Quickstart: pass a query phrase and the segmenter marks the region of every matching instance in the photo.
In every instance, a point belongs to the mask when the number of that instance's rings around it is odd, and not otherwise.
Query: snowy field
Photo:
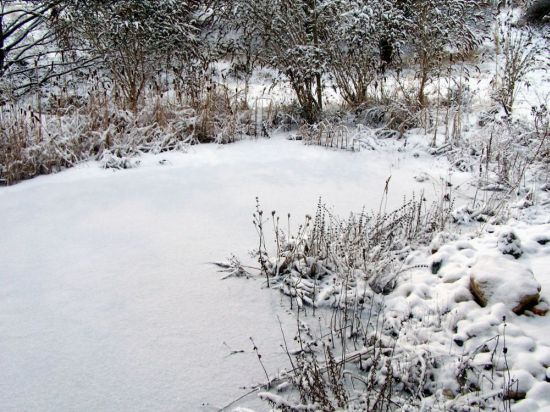
[[[221,276],[209,262],[221,260],[233,253],[243,257],[257,243],[251,215],[258,195],[265,209],[294,215],[296,225],[315,209],[319,196],[338,213],[344,214],[366,208],[378,209],[386,180],[391,176],[388,209],[402,205],[403,197],[424,190],[427,197],[434,197],[442,187],[440,176],[449,179],[447,164],[421,152],[416,158],[412,151],[398,152],[394,143],[386,151],[338,152],[279,138],[241,142],[227,146],[209,145],[195,146],[188,152],[143,157],[140,168],[116,172],[101,169],[97,163],[86,163],[68,171],[0,189],[0,399],[1,411],[140,410],[217,410],[249,390],[242,389],[265,379],[248,337],[254,338],[269,372],[274,374],[285,362],[277,316],[289,327],[294,327],[279,294],[263,288],[261,283],[236,279],[220,280]],[[246,403],[261,411],[268,408],[252,397]],[[425,172],[431,178],[420,184],[413,177]],[[453,183],[461,185],[468,175],[452,176]]]

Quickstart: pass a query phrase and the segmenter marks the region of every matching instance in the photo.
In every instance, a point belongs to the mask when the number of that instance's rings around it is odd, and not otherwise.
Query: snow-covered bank
[[[431,226],[429,219],[420,231],[416,222],[426,222],[418,207],[383,216],[359,214],[343,220],[325,213],[321,205],[306,228],[287,235],[284,229],[277,239],[277,248],[266,247],[264,276],[269,275],[273,289],[280,290],[300,321],[293,340],[287,337],[291,371],[277,376],[276,384],[284,383],[284,393],[262,392],[260,398],[284,410],[316,410],[322,406],[329,411],[341,406],[351,410],[379,410],[380,400],[392,403],[391,410],[547,410],[550,406],[550,349],[548,333],[550,243],[549,216],[550,197],[548,187],[529,179],[530,190],[518,189],[519,201],[504,197],[507,206],[489,210],[476,220],[465,206],[452,214],[457,220],[449,229],[436,235],[430,245],[416,238],[416,234],[425,240]],[[330,354],[330,350],[337,352],[335,364]],[[333,379],[334,372],[338,377],[338,387]],[[269,216],[263,227],[269,227]],[[309,307],[305,314],[300,307]]]
[[[411,271],[398,280],[398,289],[386,300],[389,315],[393,322],[399,322],[411,316],[412,320],[404,328],[398,342],[405,345],[415,345],[417,350],[429,352],[435,361],[433,391],[434,395],[424,401],[424,406],[439,409],[472,407],[505,408],[509,405],[499,397],[490,397],[496,393],[505,393],[518,402],[512,405],[512,410],[523,411],[548,410],[550,406],[550,348],[549,339],[550,321],[546,314],[550,297],[550,249],[547,240],[550,234],[548,223],[534,222],[516,211],[513,218],[503,225],[488,225],[479,232],[469,233],[443,245],[434,242],[429,250],[410,255],[406,264],[420,266],[424,264],[428,268]],[[532,310],[518,315],[514,313],[516,300],[530,293],[533,273],[540,291],[540,303]],[[494,288],[494,295],[480,306],[472,289],[472,281],[478,276],[486,276],[485,292]],[[516,259],[502,247],[502,238],[513,232],[519,252]],[[536,206],[538,215],[548,217],[547,209]],[[472,387],[462,396],[456,396],[467,384]]]
[[[424,189],[428,197],[441,188],[439,177],[448,178],[447,164],[420,152],[419,158],[393,149],[359,153],[337,152],[278,139],[221,146],[207,145],[195,147],[188,154],[172,153],[156,156],[143,156],[141,168],[114,172],[102,169],[95,163],[87,163],[56,175],[42,177],[0,190],[0,401],[2,411],[37,410],[195,410],[221,407],[247,390],[238,389],[265,379],[248,338],[253,336],[270,373],[284,362],[276,314],[291,323],[277,294],[261,289],[259,282],[223,281],[210,262],[233,253],[243,255],[257,242],[251,218],[256,195],[266,207],[297,216],[295,223],[301,223],[303,213],[311,212],[320,196],[342,214],[365,207],[378,209],[385,182],[391,174],[388,208],[400,206],[404,195]],[[451,177],[454,184],[461,184],[468,176],[463,174]],[[413,178],[423,173],[431,177],[422,184]],[[246,351],[232,356],[224,342],[232,349]]]

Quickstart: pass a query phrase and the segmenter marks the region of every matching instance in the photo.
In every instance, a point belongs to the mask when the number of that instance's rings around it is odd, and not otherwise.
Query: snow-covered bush
[[[299,128],[298,137],[305,142],[304,143],[345,150],[356,151],[360,150],[360,145],[357,143],[355,138],[351,136],[349,129],[341,122],[334,123],[326,119],[321,122],[311,125],[304,124]]]
[[[256,253],[261,269],[269,284],[289,297],[289,305],[301,307],[305,305],[317,307],[323,306],[347,308],[372,291],[376,293],[386,293],[392,290],[399,266],[414,244],[423,240],[444,229],[449,220],[453,202],[444,201],[427,206],[424,199],[412,198],[397,210],[390,212],[352,214],[347,220],[338,220],[320,201],[314,218],[308,215],[295,234],[285,233],[279,216],[272,211],[273,236],[276,247],[274,256],[269,252],[266,242],[266,219],[258,203],[254,218],[254,223],[259,235],[259,246]]]
[[[361,1],[350,1],[338,10],[333,23],[329,25],[327,38],[324,43],[330,57],[328,63],[331,77],[333,77],[339,91],[346,103],[352,106],[360,105],[366,101],[369,86],[373,83],[382,82],[382,77],[378,78],[379,74],[383,75],[386,69],[397,57],[399,47],[403,42],[405,36],[403,11],[393,2],[386,0],[377,0],[366,3]]]
[[[507,354],[500,335],[476,332],[477,323],[467,320],[466,315],[477,306],[462,276],[477,251],[468,241],[460,240],[456,234],[444,230],[450,214],[450,205],[426,210],[421,200],[408,202],[396,212],[352,215],[347,219],[337,219],[320,201],[315,217],[308,216],[294,235],[288,235],[282,227],[291,226],[289,215],[284,223],[274,211],[266,217],[258,204],[253,221],[259,236],[259,245],[255,253],[268,285],[289,297],[289,307],[297,312],[298,326],[293,341],[283,336],[284,347],[292,368],[268,379],[267,392],[260,392],[259,398],[280,410],[416,410],[428,398],[430,406],[444,403],[448,409],[498,405],[504,396],[512,396],[512,389],[519,381],[506,378],[501,353]],[[224,268],[231,274],[243,275],[251,272],[236,261]],[[413,264],[431,238],[429,257],[427,264]],[[470,348],[460,358],[449,354],[449,345]],[[437,269],[422,275],[423,282],[417,277],[430,263],[438,263]],[[275,254],[272,258],[267,239],[274,241]],[[316,332],[307,323],[312,311]],[[503,320],[487,314],[495,326]],[[437,307],[437,312],[426,315],[429,305]],[[273,227],[273,240],[267,236],[268,225]],[[490,389],[482,382],[490,376]],[[504,306],[497,300],[496,313]],[[414,280],[405,274],[415,270]],[[435,291],[430,291],[428,285],[438,285]],[[453,305],[442,296],[449,294]],[[327,313],[326,326],[321,320]]]
[[[543,59],[542,55],[544,47],[533,41],[533,33],[528,29],[517,30],[513,25],[513,18],[508,15],[500,26],[499,40],[500,42],[500,50],[502,57],[502,67],[496,72],[493,80],[494,88],[493,99],[503,107],[508,116],[512,113],[517,94],[522,83],[527,75],[540,67]]]
[[[537,107],[533,105],[532,110],[532,114],[534,121],[534,132],[535,140],[540,143],[535,154],[534,159],[546,161],[550,158],[550,112],[545,104],[542,104]]]
[[[101,155],[100,162],[103,168],[110,169],[127,169],[134,168],[139,166],[140,161],[137,159],[126,157],[127,156],[121,157],[115,155],[108,150],[107,150]]]
[[[370,327],[375,328],[372,324],[365,324],[365,329],[350,339],[350,345],[363,346],[358,350],[344,349],[343,353],[336,349],[340,345],[333,342],[333,338],[345,340],[340,331],[320,339],[308,339],[308,328],[304,323],[294,340],[299,348],[291,351],[285,339],[285,350],[291,360],[292,370],[281,374],[271,382],[281,395],[270,392],[259,392],[258,397],[279,410],[288,411],[326,411],[349,410],[384,411],[399,408],[405,410],[416,403],[415,396],[420,393],[428,392],[428,369],[433,366],[433,360],[423,354],[416,354],[411,350],[395,346],[395,340],[388,334],[391,329],[379,324],[380,330],[367,332]],[[297,400],[288,400],[288,392],[296,391]]]
[[[455,59],[472,50],[478,41],[478,34],[475,27],[475,12],[480,5],[477,0],[406,0],[399,3],[404,15],[403,25],[407,32],[406,47],[410,48],[411,55],[418,66],[417,73],[418,83],[417,102],[420,107],[425,107],[427,103],[426,96],[426,87],[431,80],[434,72],[446,57],[453,55]]]
[[[241,41],[250,44],[251,36],[259,43],[254,46],[261,63],[272,67],[277,70],[284,79],[292,88],[303,111],[303,117],[309,122],[316,121],[323,108],[323,90],[322,77],[327,71],[327,52],[323,46],[326,36],[326,25],[337,6],[337,2],[327,1],[303,0],[290,2],[279,0],[245,0],[240,2],[231,18],[233,24],[243,37]]]
[[[70,73],[90,66],[94,62],[90,57],[75,51],[71,46],[66,43],[67,33],[66,28],[60,18],[66,6],[67,2],[60,0],[0,0],[0,102],[18,98]]]
[[[282,229],[291,223],[282,221],[275,212],[266,217],[258,205],[253,219],[259,236],[259,246],[255,254],[269,286],[280,290],[289,297],[289,305],[297,314],[297,330],[292,340],[283,334],[283,348],[290,362],[290,369],[270,378],[266,387],[258,387],[260,399],[281,410],[416,410],[424,406],[449,410],[509,408],[513,402],[524,398],[536,380],[544,380],[544,366],[532,359],[527,367],[532,376],[522,370],[522,348],[513,342],[530,342],[514,324],[513,333],[521,336],[506,338],[506,316],[532,316],[546,313],[547,305],[540,302],[540,285],[525,264],[512,262],[498,253],[515,254],[521,249],[518,236],[506,229],[498,235],[491,228],[484,239],[460,236],[439,226],[431,229],[427,224],[440,214],[449,215],[448,209],[439,207],[425,214],[418,210],[415,202],[411,202],[393,213],[352,215],[347,219],[338,219],[320,203],[315,218],[309,216],[292,237]],[[236,267],[227,269],[238,275],[250,272],[238,262]],[[270,258],[268,239],[273,241],[276,255]],[[273,225],[273,240],[267,236],[267,227]],[[417,227],[418,216],[431,216],[424,221]],[[510,285],[518,285],[518,290],[509,293]]]
[[[62,16],[72,33],[72,39],[78,46],[87,48],[91,54],[98,57],[109,70],[127,108],[136,111],[144,90],[162,64],[174,59],[179,62],[188,62],[200,57],[201,45],[206,44],[199,41],[201,33],[200,19],[196,15],[200,10],[200,2],[182,2],[170,0],[154,1],[145,0],[101,1],[82,2],[78,0],[68,1],[68,6]]]

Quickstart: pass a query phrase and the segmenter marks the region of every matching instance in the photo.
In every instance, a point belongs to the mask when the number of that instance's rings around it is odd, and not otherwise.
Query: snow
[[[548,215],[546,200],[541,198],[541,205],[519,212],[498,230],[491,226],[485,226],[482,232],[466,233],[458,237],[444,234],[437,236],[429,250],[416,252],[409,256],[407,264],[433,268],[432,261],[440,262],[435,275],[432,270],[420,268],[406,273],[409,277],[401,278],[395,291],[386,299],[388,310],[397,315],[397,319],[406,319],[411,313],[414,318],[400,338],[403,342],[418,345],[418,350],[427,347],[445,366],[436,379],[440,388],[453,391],[458,390],[452,365],[470,358],[470,365],[483,369],[485,365],[493,364],[496,371],[504,371],[509,368],[512,389],[526,394],[526,399],[514,403],[514,410],[540,410],[550,407],[547,391],[547,369],[550,362],[550,345],[548,341],[550,326],[548,316],[517,315],[512,312],[515,300],[525,291],[523,285],[528,292],[537,291],[540,286],[542,299],[548,301],[550,294],[550,244],[541,244],[536,240],[545,239],[549,232],[550,225],[540,223],[531,216]],[[481,307],[473,301],[469,288],[469,276],[472,272],[495,288],[486,307]],[[518,260],[504,254],[498,244],[502,234],[513,232],[524,243],[523,254]],[[493,390],[488,381],[476,376],[471,378],[485,391]],[[433,406],[437,405],[438,394],[430,400],[425,401]],[[507,348],[506,358],[501,354],[505,344]],[[430,336],[426,341],[419,340],[423,336]],[[488,345],[489,351],[478,351]]]
[[[492,375],[509,371],[510,387],[527,398],[512,405],[514,411],[550,410],[550,316],[537,316],[529,311],[519,317],[512,310],[520,295],[540,289],[542,301],[536,308],[544,313],[550,300],[550,194],[541,188],[548,179],[545,170],[540,181],[525,179],[531,190],[512,199],[510,212],[481,223],[482,212],[474,209],[471,182],[494,190],[503,188],[487,170],[487,182],[477,182],[478,161],[459,150],[484,151],[491,134],[502,139],[492,142],[495,152],[513,144],[496,123],[486,127],[477,122],[495,104],[490,95],[495,67],[503,66],[493,54],[493,39],[486,40],[487,57],[463,79],[469,85],[469,109],[465,110],[461,142],[451,149],[440,126],[434,155],[453,149],[456,162],[474,173],[452,171],[443,156],[429,155],[427,130],[410,130],[404,140],[376,139],[374,132],[360,126],[349,133],[364,145],[361,152],[335,151],[286,140],[291,135],[277,132],[273,139],[191,147],[187,153],[167,153],[122,160],[106,153],[102,161],[85,163],[57,175],[39,177],[0,191],[0,411],[118,410],[217,410],[229,404],[228,410],[247,412],[269,410],[266,400],[281,406],[293,405],[287,382],[277,386],[277,393],[251,390],[267,380],[249,338],[253,337],[268,373],[274,375],[289,362],[280,345],[282,340],[278,320],[291,337],[297,322],[280,292],[266,289],[263,280],[226,279],[212,263],[234,254],[243,259],[258,242],[251,218],[257,196],[267,214],[272,210],[291,215],[294,228],[315,210],[319,197],[341,217],[362,209],[397,208],[415,191],[432,200],[449,191],[457,198],[453,231],[436,234],[430,245],[408,255],[394,291],[384,297],[387,321],[402,325],[397,345],[434,358],[440,366],[434,369],[437,391],[423,401],[424,408],[468,410],[471,401],[503,389]],[[532,106],[548,105],[549,73],[541,69],[528,74],[517,95],[514,117],[530,123]],[[278,74],[265,68],[251,77],[250,100],[263,109],[271,102],[290,104],[294,97],[282,81],[269,90],[267,86]],[[486,307],[479,307],[470,291],[470,275],[490,285],[491,297]],[[456,372],[466,366],[476,374],[466,374],[466,384],[479,385],[482,392],[462,393]],[[327,104],[339,103],[341,98],[327,87]],[[326,289],[319,292],[318,300],[328,297],[335,291]],[[383,206],[381,201],[388,178],[390,190]],[[219,64],[219,81],[229,65]],[[426,90],[434,96],[437,91],[435,81]],[[226,85],[232,89],[241,84],[230,80]],[[417,80],[403,76],[405,86]],[[445,90],[452,79],[441,79]],[[477,200],[490,197],[483,190]],[[122,171],[103,167],[130,167]]]
[[[102,169],[99,163],[89,162],[64,172],[0,189],[0,369],[0,403],[2,411],[114,410],[216,410],[249,391],[251,385],[266,381],[248,337],[253,337],[268,371],[274,373],[285,364],[277,315],[288,329],[294,322],[278,294],[261,287],[263,283],[234,279],[222,281],[211,262],[233,253],[243,257],[257,242],[251,218],[256,195],[267,208],[291,213],[297,226],[316,205],[319,195],[340,214],[366,206],[377,210],[387,177],[391,176],[388,208],[400,206],[405,195],[424,190],[428,199],[442,188],[441,177],[463,185],[467,174],[449,175],[446,161],[434,161],[425,153],[417,159],[408,152],[397,152],[394,142],[377,151],[337,152],[277,138],[270,140],[241,142],[225,146],[205,145],[192,148],[190,152],[142,156],[140,168],[116,171]],[[244,406],[263,411],[267,406],[252,396]],[[431,178],[420,184],[413,177],[422,173]]]

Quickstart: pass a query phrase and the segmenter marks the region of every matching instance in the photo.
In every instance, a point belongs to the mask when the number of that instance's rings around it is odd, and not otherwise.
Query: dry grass
[[[109,88],[96,86],[99,82],[83,95],[64,89],[58,93],[53,93],[46,99],[37,98],[38,103],[17,102],[0,106],[0,184],[9,185],[39,175],[53,173],[86,160],[108,160],[103,163],[105,167],[128,167],[133,163],[123,160],[148,152],[157,153],[174,150],[185,150],[189,145],[206,142],[229,143],[250,136],[257,136],[260,129],[257,108],[250,109],[239,100],[238,94],[231,95],[225,86],[211,83],[194,106],[183,103],[177,97],[153,87],[145,93],[141,107],[136,111],[127,110],[118,104],[116,93]]]

